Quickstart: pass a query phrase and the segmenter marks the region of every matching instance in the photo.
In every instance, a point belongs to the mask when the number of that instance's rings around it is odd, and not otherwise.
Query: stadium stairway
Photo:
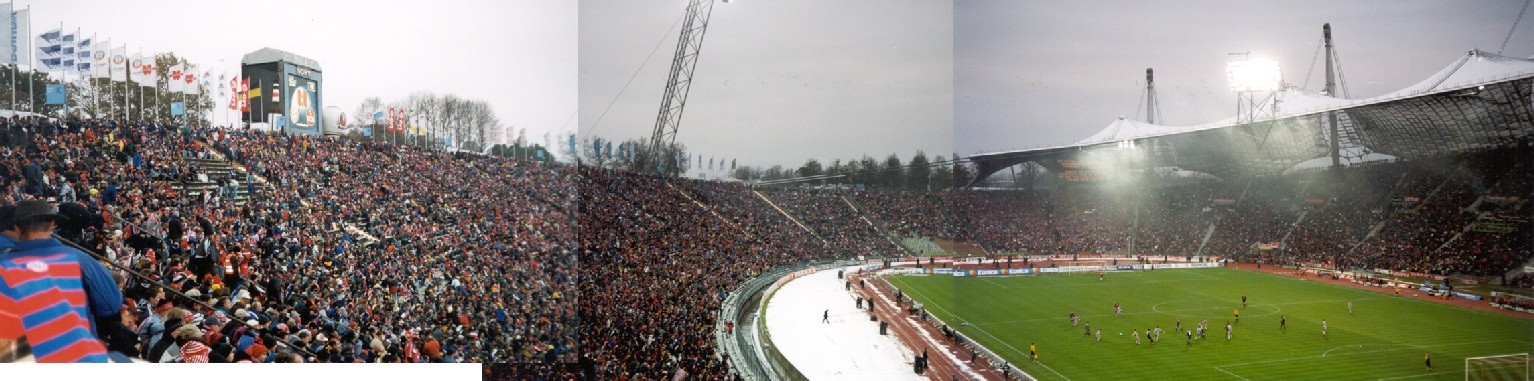
[[[202,172],[194,180],[185,182],[173,181],[163,181],[169,184],[179,193],[186,197],[196,198],[207,192],[218,192],[218,181],[233,179],[239,183],[232,201],[237,205],[242,205],[255,196],[250,192],[251,188],[246,184],[254,180],[256,191],[270,191],[274,189],[271,184],[250,173],[242,167],[237,167],[232,163],[219,157],[201,157],[197,158],[182,158],[183,162],[196,165]]]
[[[830,243],[811,229],[809,228],[798,219],[779,206],[768,197],[760,192],[753,189],[752,193],[766,202],[781,214],[810,234],[830,247]]]
[[[915,255],[914,251],[896,241],[892,238],[893,234],[879,224],[875,223],[864,214],[861,209],[844,196],[839,195],[838,197],[861,219],[877,232],[879,236],[883,237],[890,242],[891,245],[901,249],[909,255]]]
[[[678,187],[667,181],[666,186],[675,191],[685,199],[697,205],[705,210],[711,215],[726,223],[731,228],[745,235],[761,241],[762,237],[745,229],[738,225],[732,220],[720,214],[711,206],[698,200],[683,189]],[[809,229],[805,225],[799,224],[803,228],[827,247],[831,246],[829,242]],[[786,213],[782,213],[791,219],[794,218]],[[768,246],[776,247],[775,243]],[[783,212],[782,208],[777,210]],[[792,221],[798,223],[797,219]],[[759,192],[757,196],[762,196]],[[778,208],[774,204],[773,208]],[[771,200],[767,201],[771,204]],[[764,201],[767,198],[763,197]]]
[[[1217,224],[1218,219],[1216,222],[1211,222],[1205,230],[1203,237],[1199,246],[1195,253],[1195,256],[1202,255],[1204,249],[1215,231]]]
[[[184,185],[178,184],[173,185],[174,189],[188,197],[200,197],[203,192],[218,192],[217,180],[232,178],[239,182],[233,201],[235,205],[243,205],[257,195],[249,192],[251,187],[246,184],[253,182],[256,193],[277,191],[277,187],[263,176],[252,172],[243,165],[229,160],[206,140],[198,139],[204,149],[200,152],[206,156],[183,160],[197,165],[208,176],[204,178],[200,177],[197,182],[189,182]],[[377,237],[356,226],[349,221],[343,221],[342,229],[355,236],[360,237],[360,241],[367,244],[381,242]],[[300,199],[305,205],[312,205],[309,201]]]

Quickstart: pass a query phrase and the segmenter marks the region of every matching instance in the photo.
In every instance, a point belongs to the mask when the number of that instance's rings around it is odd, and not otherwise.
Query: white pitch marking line
[[[1333,351],[1340,349],[1354,347],[1362,347],[1365,345],[1350,345],[1348,346],[1343,346],[1330,349],[1324,352],[1323,353],[1321,357],[1325,357],[1330,353]],[[1389,345],[1387,344],[1377,344],[1380,345]]]
[[[1377,379],[1377,381],[1392,380],[1412,378],[1431,376],[1437,374],[1454,373],[1458,372],[1432,372],[1430,373],[1422,374],[1418,375],[1402,376],[1398,377],[1386,378]]]
[[[1251,381],[1250,380],[1225,370],[1218,366],[1216,366],[1215,369],[1242,380],[1249,381]]]
[[[943,349],[944,345],[933,337],[912,318],[909,316],[904,317],[912,324],[912,328],[925,339],[928,344],[939,348],[939,352],[952,361],[960,371],[968,374],[978,379],[984,379],[981,375],[969,366],[969,364],[957,358],[955,354]],[[897,305],[882,291],[875,287],[872,292],[885,302]],[[940,306],[934,305],[940,309]],[[956,317],[957,315],[949,314]],[[926,296],[922,295],[923,299]],[[945,308],[945,313],[948,312]],[[897,316],[899,315],[897,310]]]
[[[1529,343],[1525,341],[1511,340],[1494,340],[1488,341],[1431,346],[1419,345],[1411,345],[1401,344],[1407,348],[1403,348],[1349,353],[1338,355],[1341,356],[1348,356],[1388,352],[1409,349],[1436,348],[1453,347],[1469,345],[1475,345],[1504,342],[1521,343]],[[1217,367],[1233,367],[1281,362],[1297,361],[1304,360],[1321,358],[1323,356],[1311,356],[1307,357],[1302,357],[1261,361],[1221,365]]]
[[[975,325],[976,330],[992,338],[1018,353],[1027,356],[1027,353],[1020,350],[1005,341],[998,338]],[[1034,362],[1036,363],[1065,380],[1070,381],[1070,379],[1049,367],[1041,362]],[[933,304],[934,307],[944,311],[957,319],[958,315],[954,314],[938,305]],[[911,292],[916,295],[926,299],[924,295],[912,289]]]

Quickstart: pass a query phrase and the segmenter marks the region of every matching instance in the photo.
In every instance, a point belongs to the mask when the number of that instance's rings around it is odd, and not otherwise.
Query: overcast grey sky
[[[1496,52],[1511,28],[1524,0],[1298,1],[1254,2],[1216,1],[1162,1],[1150,2],[958,0],[955,6],[955,148],[961,155],[1074,142],[1101,130],[1120,116],[1144,118],[1142,94],[1145,68],[1154,68],[1164,125],[1196,125],[1234,116],[1234,95],[1228,91],[1224,68],[1230,52],[1250,52],[1253,57],[1280,61],[1286,82],[1298,85],[1305,80],[1320,41],[1322,23],[1329,23],[1352,98],[1365,98],[1397,90],[1429,77],[1473,48]],[[1518,57],[1534,56],[1534,15],[1525,15],[1503,54]],[[1325,63],[1318,59],[1307,89],[1320,90]]]
[[[740,0],[715,4],[691,90],[676,140],[703,157],[738,158],[741,165],[797,167],[810,157],[827,164],[834,159],[854,159],[866,154],[881,159],[894,152],[907,161],[919,148],[931,156],[951,156],[953,10],[951,2],[923,0]],[[677,40],[677,31],[666,32],[684,13],[687,0],[582,0],[580,7],[580,127],[583,138],[591,132],[608,139],[650,138]],[[659,43],[659,50],[620,97],[618,93]],[[616,99],[599,124],[596,118]]]
[[[147,1],[72,0],[16,1],[18,9],[31,5],[34,36],[57,27],[62,22],[66,33],[77,30],[100,39],[110,38],[115,46],[127,43],[129,54],[142,50],[144,54],[171,52],[187,57],[204,70],[219,67],[236,74],[241,56],[264,47],[282,49],[319,61],[325,76],[323,103],[351,114],[362,98],[376,96],[388,102],[421,90],[483,100],[492,105],[503,125],[527,128],[530,141],[541,142],[544,131],[575,130],[574,122],[566,123],[576,110],[577,2],[566,0],[450,0],[426,2],[402,0],[283,0],[233,1],[161,0]]]

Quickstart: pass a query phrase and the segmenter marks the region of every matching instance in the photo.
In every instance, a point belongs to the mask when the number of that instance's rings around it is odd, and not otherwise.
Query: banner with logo
[[[183,78],[183,93],[185,94],[192,95],[199,94],[199,82],[200,76],[198,73],[198,67],[194,65],[184,65]]]
[[[110,55],[108,63],[111,69],[111,73],[110,77],[112,81],[127,81],[128,59],[126,55],[126,46],[116,47],[111,49]]]
[[[184,91],[185,85],[185,64],[174,64],[169,67],[167,82],[167,90],[174,93],[180,93]]]
[[[95,42],[91,53],[91,78],[110,78],[109,58],[110,50],[110,40]]]

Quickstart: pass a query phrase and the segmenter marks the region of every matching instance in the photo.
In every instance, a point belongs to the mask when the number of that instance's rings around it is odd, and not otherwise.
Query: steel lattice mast
[[[1325,86],[1324,90],[1327,96],[1341,99],[1336,88],[1334,62],[1335,62],[1330,25],[1327,23],[1323,25],[1323,33],[1326,57],[1325,76]],[[1332,169],[1341,169],[1340,130],[1336,111],[1326,113],[1330,136],[1330,151]]]
[[[708,24],[714,0],[690,0],[679,36],[678,43],[651,140],[652,159],[656,168],[662,168],[665,160],[678,160],[671,157],[663,157],[664,149],[674,142],[691,84],[702,43]]]

